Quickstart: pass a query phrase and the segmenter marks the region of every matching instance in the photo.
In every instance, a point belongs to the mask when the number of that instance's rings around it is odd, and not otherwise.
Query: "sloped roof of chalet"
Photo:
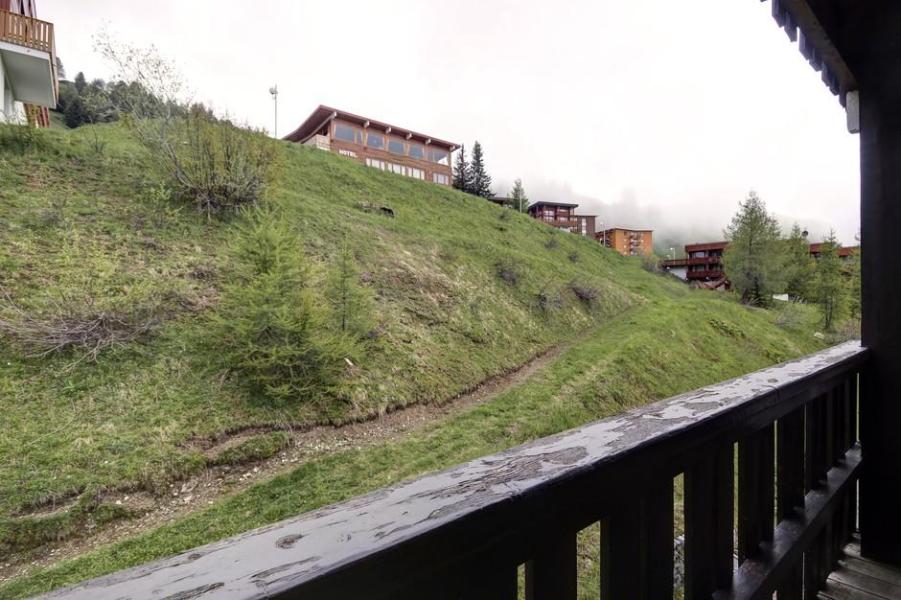
[[[713,242],[689,244],[685,244],[685,251],[688,252],[698,251],[717,250],[725,249],[728,244],[728,241],[719,241],[717,242]]]
[[[791,41],[798,41],[800,51],[815,70],[822,73],[822,80],[832,92],[839,97],[840,102],[844,107],[846,92],[857,90],[858,85],[854,75],[827,33],[828,23],[822,23],[816,13],[824,18],[835,17],[830,11],[825,9],[822,2],[818,0],[771,0],[773,16],[779,26],[783,28]],[[817,13],[812,9],[812,5],[818,5]]]
[[[547,206],[565,208],[576,208],[580,205],[576,204],[546,201],[537,201],[528,206],[528,210],[532,210],[533,208],[537,208],[543,206]]]
[[[443,148],[451,152],[459,148],[459,144],[416,132],[406,128],[396,126],[323,105],[319,105],[301,125],[282,139],[289,141],[303,143],[309,139],[327,123],[336,118],[360,125],[399,135],[422,143]]]
[[[600,231],[597,233],[601,233],[615,231],[621,231],[639,233],[653,233],[654,230],[650,229],[640,229],[625,227],[618,226],[612,227]]]

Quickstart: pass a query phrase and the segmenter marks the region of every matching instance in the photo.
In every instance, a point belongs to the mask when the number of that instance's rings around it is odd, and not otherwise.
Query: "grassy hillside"
[[[79,314],[151,300],[165,307],[165,320],[153,334],[108,350],[92,361],[71,353],[29,358],[12,340],[0,339],[0,414],[4,414],[4,436],[0,437],[0,552],[25,554],[44,544],[133,515],[105,498],[112,490],[166,493],[169,484],[212,466],[193,440],[215,439],[226,432],[256,427],[267,431],[365,419],[414,403],[440,404],[560,343],[573,345],[532,379],[480,406],[447,415],[405,437],[366,448],[337,451],[307,460],[292,472],[253,487],[172,524],[0,588],[0,595],[23,595],[166,554],[353,495],[407,477],[505,447],[817,349],[811,323],[817,318],[805,311],[769,312],[742,307],[726,296],[689,290],[680,282],[642,270],[639,261],[622,257],[589,240],[557,232],[524,216],[439,186],[368,169],[351,161],[314,149],[283,145],[277,178],[266,196],[298,235],[322,282],[334,268],[339,246],[348,240],[364,284],[375,297],[375,336],[362,361],[347,372],[342,396],[326,402],[303,399],[275,404],[252,395],[216,359],[216,348],[205,339],[207,319],[232,268],[226,251],[240,218],[212,221],[165,198],[144,166],[142,155],[116,125],[100,129],[107,144],[102,156],[92,152],[86,129],[52,132],[38,149],[0,154],[0,288],[7,317],[66,310]],[[368,204],[392,207],[395,219],[361,208]],[[573,288],[593,289],[593,301],[580,300]],[[276,446],[250,451],[268,456],[280,449]],[[249,459],[238,451],[235,463]]]

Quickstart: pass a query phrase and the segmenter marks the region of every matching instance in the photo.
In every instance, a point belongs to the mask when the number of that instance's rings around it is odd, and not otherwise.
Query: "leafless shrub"
[[[661,273],[662,271],[659,258],[653,254],[645,254],[642,258],[642,268],[646,271],[652,273]]]
[[[594,287],[582,284],[573,281],[570,285],[571,290],[578,299],[586,305],[593,305],[598,298],[600,294],[598,289]]]
[[[548,249],[554,249],[558,247],[559,243],[556,237],[552,236],[547,239],[545,243],[545,247]]]
[[[501,260],[495,265],[497,276],[506,283],[510,285],[516,285],[521,277],[518,269],[512,260]]]
[[[579,261],[580,260],[580,256],[577,252],[573,251],[573,252],[569,253],[568,257],[571,262],[575,263]]]
[[[25,350],[28,357],[43,357],[73,351],[80,355],[76,363],[86,359],[95,360],[102,352],[147,337],[158,327],[163,318],[158,306],[149,304],[134,307],[130,310],[96,308],[90,305],[77,307],[67,302],[55,303],[50,310],[35,314],[24,310],[5,297],[3,309],[0,313],[0,336],[7,337]]]
[[[548,314],[562,308],[564,303],[560,290],[546,285],[535,294],[535,300],[536,306],[541,313]]]

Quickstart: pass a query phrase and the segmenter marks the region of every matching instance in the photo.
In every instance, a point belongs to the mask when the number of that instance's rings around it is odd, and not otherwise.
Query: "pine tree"
[[[847,305],[847,291],[841,261],[838,255],[839,244],[836,239],[834,231],[830,231],[827,237],[823,240],[816,266],[816,298],[822,312],[823,326],[826,331],[833,331],[837,322],[844,316]]]
[[[815,262],[811,255],[808,242],[799,225],[795,222],[789,236],[785,241],[785,265],[784,269],[786,285],[784,289],[792,300],[805,300],[811,297],[813,280],[815,273]]]
[[[459,190],[469,193],[471,189],[472,185],[470,166],[466,159],[465,146],[462,146],[456,158],[453,175],[453,187]]]
[[[222,365],[234,373],[240,381],[264,397],[279,401],[309,402],[333,391],[339,383],[345,368],[345,358],[355,350],[344,335],[329,333],[327,325],[327,314],[314,288],[311,269],[297,238],[280,215],[262,212],[248,213],[248,220],[238,225],[229,252],[230,276],[222,288],[220,302],[211,314],[207,334]]]
[[[859,246],[851,255],[848,267],[850,271],[850,278],[848,294],[848,307],[851,318],[856,319],[860,319],[861,313],[861,250]]]
[[[355,257],[348,243],[348,236],[345,231],[344,237],[336,263],[330,271],[326,287],[326,294],[332,306],[332,312],[336,329],[357,339],[367,336],[372,330],[372,296],[368,289],[360,285],[360,275],[356,267]]]
[[[80,94],[84,93],[87,86],[86,78],[83,72],[78,72],[74,80],[74,84],[76,91]]]
[[[511,195],[514,210],[521,212],[526,212],[529,204],[529,201],[524,189],[521,179],[517,178],[514,182],[514,186]]]
[[[491,178],[486,170],[481,146],[479,142],[475,140],[472,153],[472,158],[470,162],[470,174],[472,183],[470,193],[485,198],[493,198],[493,193],[491,190]]]
[[[769,304],[773,293],[779,292],[782,285],[782,268],[784,264],[784,253],[778,223],[767,211],[764,201],[752,190],[747,199],[739,204],[740,208],[733,218],[725,233],[729,243],[723,258],[725,272],[733,287],[740,295],[743,302],[754,305],[763,306]]]

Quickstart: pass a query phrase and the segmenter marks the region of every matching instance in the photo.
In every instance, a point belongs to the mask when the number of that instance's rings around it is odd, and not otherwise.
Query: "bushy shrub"
[[[348,336],[330,330],[327,325],[328,313],[313,292],[311,267],[305,259],[296,237],[277,215],[262,211],[249,212],[247,222],[240,224],[230,250],[231,277],[222,290],[220,303],[211,317],[211,341],[224,365],[256,392],[270,399],[280,401],[311,401],[335,391],[345,370],[346,360],[356,349]]]
[[[520,278],[520,271],[514,260],[510,258],[504,258],[495,263],[496,274],[501,280],[510,285],[516,285]]]
[[[0,151],[14,152],[23,155],[29,152],[39,152],[48,150],[52,146],[44,131],[40,129],[26,125],[6,124],[0,124]]]
[[[660,259],[655,254],[650,253],[642,255],[642,268],[646,271],[652,273],[661,273],[662,271],[660,264]]]
[[[576,297],[583,303],[588,306],[593,306],[600,294],[598,289],[589,285],[571,281],[570,288]]]
[[[176,197],[190,202],[209,216],[215,213],[234,212],[243,207],[254,205],[260,200],[276,159],[275,147],[263,133],[238,127],[227,121],[218,120],[201,110],[193,110],[163,123],[143,122],[134,126],[139,140],[149,151],[162,175],[169,181]]]

